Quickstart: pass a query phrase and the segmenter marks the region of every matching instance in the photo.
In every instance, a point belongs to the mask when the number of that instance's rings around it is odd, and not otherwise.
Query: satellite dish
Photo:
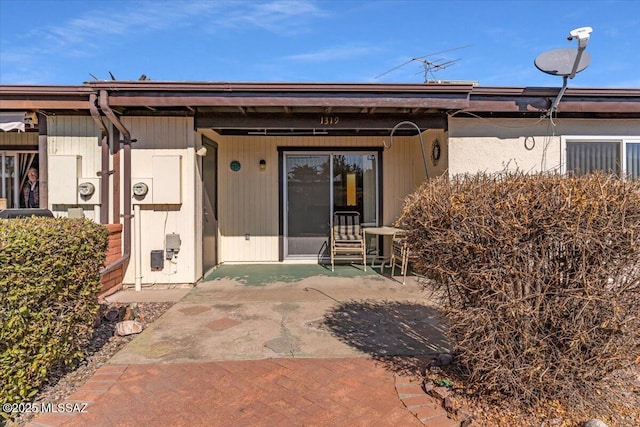
[[[579,50],[572,48],[563,48],[561,49],[555,49],[541,54],[535,59],[534,64],[539,70],[551,75],[564,76],[568,77],[572,74]],[[591,55],[587,52],[582,52],[582,54],[577,65],[575,72],[577,73],[582,71],[590,65],[591,61]]]
[[[535,66],[540,70],[548,74],[562,76],[563,78],[563,85],[558,95],[550,108],[551,117],[557,109],[559,102],[567,88],[568,83],[568,79],[573,79],[577,73],[587,68],[591,61],[590,55],[584,52],[590,38],[590,35],[593,31],[591,27],[581,27],[571,31],[567,40],[578,39],[578,48],[574,49],[568,48],[556,49],[540,54],[534,61]]]

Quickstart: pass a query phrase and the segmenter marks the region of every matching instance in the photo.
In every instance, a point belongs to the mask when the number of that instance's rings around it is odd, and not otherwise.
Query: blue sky
[[[136,80],[143,74],[156,81],[309,82],[351,83],[423,83],[424,64],[410,59],[420,57],[434,63],[456,61],[446,68],[428,75],[429,79],[478,81],[482,86],[562,86],[561,77],[547,75],[536,69],[533,62],[537,55],[550,49],[576,47],[578,42],[566,40],[570,30],[585,26],[594,28],[586,51],[591,54],[591,65],[569,82],[569,87],[640,87],[640,0],[606,1],[543,1],[381,1],[311,1],[221,1],[25,0],[0,0],[0,84],[63,84],[78,85],[93,79],[92,74],[101,80],[110,79],[109,70],[118,80]],[[408,61],[405,65],[378,77]]]

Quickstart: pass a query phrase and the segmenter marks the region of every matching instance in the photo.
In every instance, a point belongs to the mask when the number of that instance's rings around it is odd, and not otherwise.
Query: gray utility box
[[[156,271],[163,270],[164,268],[164,263],[163,250],[152,250],[151,253],[151,269],[152,271]]]
[[[181,242],[180,235],[175,233],[165,235],[165,241],[166,259],[170,260],[176,255],[177,255],[180,250]]]

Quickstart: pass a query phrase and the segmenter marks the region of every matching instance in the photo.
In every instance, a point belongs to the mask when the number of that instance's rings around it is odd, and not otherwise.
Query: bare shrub
[[[417,256],[416,269],[432,279],[444,300],[450,339],[455,347],[456,359],[467,371],[469,383],[477,385],[486,392],[513,397],[524,403],[563,399],[570,404],[587,406],[596,398],[600,405],[605,397],[597,395],[598,382],[609,373],[632,363],[640,348],[640,181],[621,180],[615,175],[597,174],[575,177],[513,173],[498,176],[478,175],[448,179],[444,177],[426,183],[407,199],[398,223],[408,231],[410,249]]]

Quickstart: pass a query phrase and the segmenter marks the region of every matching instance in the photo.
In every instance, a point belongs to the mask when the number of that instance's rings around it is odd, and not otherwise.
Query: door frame
[[[205,156],[201,157],[202,189],[202,210],[201,214],[202,228],[202,244],[202,274],[203,276],[212,268],[218,264],[219,260],[219,245],[218,236],[219,232],[218,191],[219,187],[218,182],[219,163],[218,154],[218,144],[212,139],[202,135],[201,143],[207,150]],[[213,230],[214,235],[213,244],[213,248],[207,248],[205,243],[208,235],[205,234],[206,214],[207,180],[211,181],[213,179],[212,187],[214,195],[213,200],[210,200],[213,212],[211,212],[214,222]],[[213,157],[213,176],[208,176],[205,171],[205,162],[210,161]],[[206,156],[209,156],[209,160],[207,160]],[[213,262],[213,266],[208,265]]]
[[[39,164],[39,153],[37,149],[25,149],[18,146],[2,146],[0,149],[0,198],[6,194],[5,177],[6,172],[5,168],[4,159],[7,157],[13,157],[14,161],[14,177],[13,181],[14,193],[11,203],[7,197],[7,206],[13,206],[13,208],[20,208],[22,187],[20,184],[24,177],[26,181],[26,170],[24,176],[20,176],[19,169],[19,164],[22,155],[34,154],[34,162],[30,165]]]
[[[384,151],[383,147],[378,147],[364,146],[360,147],[344,146],[282,146],[277,147],[278,153],[278,182],[279,230],[279,262],[293,258],[286,258],[286,213],[284,207],[286,198],[285,154],[356,154],[375,153],[377,157],[376,167],[377,169],[377,193],[376,220],[379,226],[382,220],[381,216],[383,212],[383,165],[382,156]],[[330,185],[331,207],[333,204],[333,185]]]

